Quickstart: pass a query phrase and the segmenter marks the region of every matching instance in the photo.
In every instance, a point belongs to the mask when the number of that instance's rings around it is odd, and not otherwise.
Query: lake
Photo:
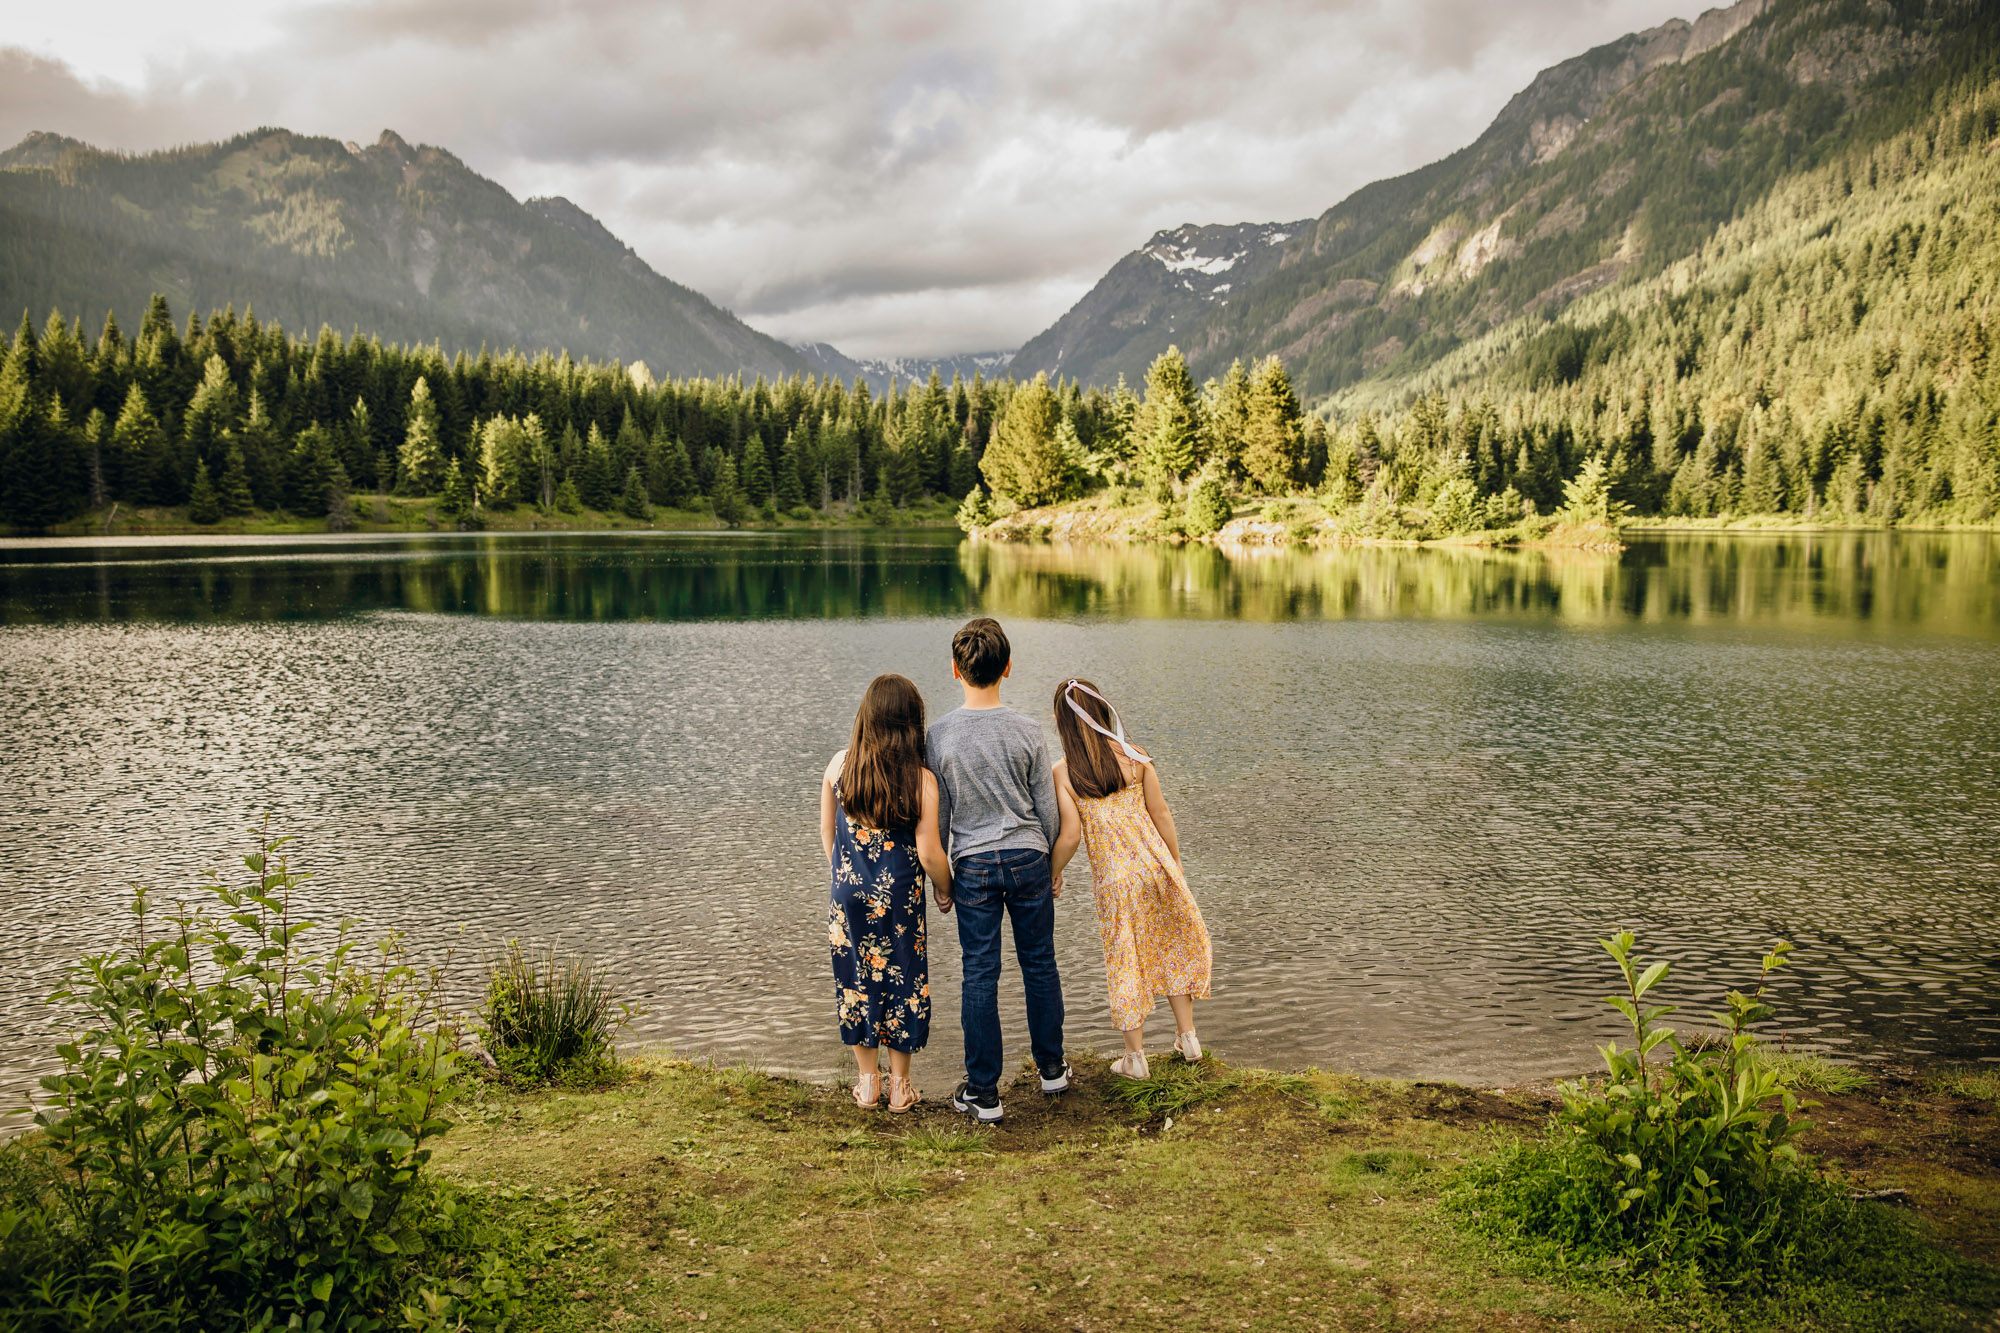
[[[13,542],[0,545],[0,976],[0,1099],[15,1103],[47,1064],[59,967],[123,929],[128,880],[170,892],[235,856],[260,815],[296,837],[314,915],[401,929],[471,997],[482,955],[507,939],[557,940],[607,959],[642,1010],[630,1040],[826,1077],[837,1068],[816,818],[818,777],[874,673],[908,673],[937,712],[956,705],[947,641],[970,613],[1001,616],[1016,647],[1008,700],[1048,723],[1054,683],[1074,673],[1098,680],[1158,762],[1216,950],[1215,997],[1199,1013],[1204,1040],[1230,1061],[1492,1082],[1579,1072],[1617,1023],[1603,999],[1615,974],[1593,941],[1623,925],[1674,966],[1667,997],[1705,1016],[1780,935],[1798,946],[1772,1035],[1858,1061],[2000,1059],[2000,538],[1990,534],[1737,535],[1640,538],[1621,553],[1370,548],[1318,552],[986,545],[939,532]],[[1058,914],[1071,1046],[1116,1051],[1082,859]],[[934,1097],[958,1077],[956,932],[934,916],[934,1032],[917,1077]],[[1026,1055],[1012,966],[1002,1000],[1010,1064]],[[1172,1038],[1162,1005],[1151,1044]]]

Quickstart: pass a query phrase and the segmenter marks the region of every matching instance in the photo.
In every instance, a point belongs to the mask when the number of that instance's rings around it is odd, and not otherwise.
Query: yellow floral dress
[[[1178,995],[1207,998],[1211,987],[1212,945],[1203,919],[1182,872],[1146,809],[1143,783],[1134,782],[1103,798],[1078,798],[1084,846],[1089,857],[1114,1024],[1122,1031],[1139,1026],[1154,1009],[1157,996]]]

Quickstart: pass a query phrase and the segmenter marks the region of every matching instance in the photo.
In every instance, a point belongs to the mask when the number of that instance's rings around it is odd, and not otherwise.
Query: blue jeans
[[[953,864],[953,893],[963,958],[961,1011],[967,1084],[973,1093],[997,1092],[1004,1064],[997,987],[1001,963],[1000,936],[1003,911],[1011,919],[1016,955],[1021,970],[1032,1054],[1039,1069],[1052,1070],[1062,1065],[1064,1008],[1053,940],[1054,906],[1050,860],[1047,853],[1026,848],[974,854]]]

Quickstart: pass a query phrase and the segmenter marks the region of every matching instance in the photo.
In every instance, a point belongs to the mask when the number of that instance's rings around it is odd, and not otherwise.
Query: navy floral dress
[[[902,1052],[920,1052],[928,1040],[930,1014],[923,873],[916,849],[914,828],[881,830],[852,825],[835,784],[836,826],[829,914],[829,937],[841,1038],[846,1045],[883,1046]]]

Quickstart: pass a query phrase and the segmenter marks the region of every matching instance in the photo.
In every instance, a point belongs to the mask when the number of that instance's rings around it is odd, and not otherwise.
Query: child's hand
[[[1062,894],[1064,880],[1063,871],[1056,871],[1052,879],[1052,898],[1059,899]]]
[[[954,902],[950,889],[946,886],[933,882],[934,899],[941,914],[948,914],[953,910]]]

